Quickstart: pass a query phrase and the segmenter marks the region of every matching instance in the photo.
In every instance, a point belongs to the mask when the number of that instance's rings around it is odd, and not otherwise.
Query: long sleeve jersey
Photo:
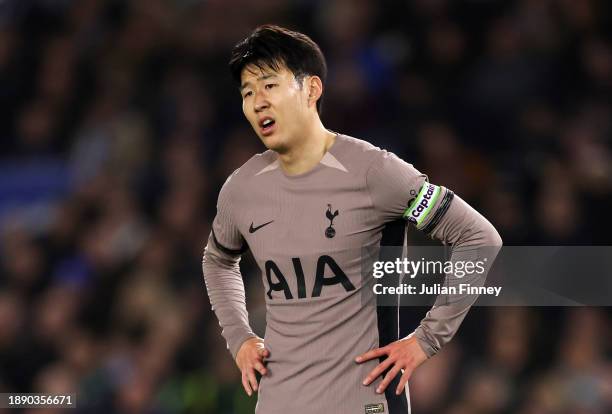
[[[318,165],[306,173],[291,176],[284,173],[275,152],[269,151],[254,156],[228,178],[219,195],[216,214],[203,259],[203,271],[210,300],[231,353],[235,357],[242,343],[254,335],[248,323],[244,287],[239,268],[240,255],[249,248],[262,273],[266,304],[265,346],[271,352],[267,361],[268,375],[261,377],[256,413],[272,414],[323,412],[344,413],[410,413],[408,394],[395,395],[397,377],[382,395],[374,392],[382,377],[369,386],[362,385],[363,378],[379,363],[375,359],[358,365],[354,361],[355,356],[399,339],[398,311],[363,300],[362,290],[372,288],[362,276],[362,248],[379,247],[385,233],[403,236],[404,232],[390,231],[393,226],[410,224],[453,247],[452,261],[480,247],[501,245],[501,239],[489,222],[449,189],[428,182],[427,176],[396,156],[365,141],[339,134]],[[453,337],[473,302],[471,298],[432,307],[414,333],[428,356],[432,356]],[[402,245],[402,238],[390,243]]]

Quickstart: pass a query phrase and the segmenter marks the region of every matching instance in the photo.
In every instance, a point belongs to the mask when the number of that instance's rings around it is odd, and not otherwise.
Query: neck
[[[326,129],[319,119],[318,122],[313,123],[313,127],[308,130],[304,131],[304,136],[294,145],[288,150],[279,155],[279,159],[281,167],[288,175],[297,175],[305,173],[309,171],[317,165],[334,142],[336,134]]]

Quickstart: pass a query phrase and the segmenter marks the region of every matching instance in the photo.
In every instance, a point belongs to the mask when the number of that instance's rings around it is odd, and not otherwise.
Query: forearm
[[[446,275],[446,285],[451,286],[466,282],[475,285],[484,285],[487,274],[502,244],[501,238],[493,226],[481,215],[464,201],[455,195],[446,212],[430,233],[432,237],[452,246],[451,262],[455,263],[480,260],[484,260],[484,272],[459,279],[451,275]],[[436,303],[427,314],[414,333],[429,358],[435,354],[454,336],[470,308],[477,299],[477,295],[463,294],[454,294],[443,297],[439,297]]]
[[[240,256],[229,255],[217,248],[211,233],[203,257],[203,272],[205,282],[212,308],[216,315],[222,328],[222,334],[227,342],[228,348],[234,358],[243,342],[247,339],[255,336],[249,324],[245,296],[245,290],[239,266]]]

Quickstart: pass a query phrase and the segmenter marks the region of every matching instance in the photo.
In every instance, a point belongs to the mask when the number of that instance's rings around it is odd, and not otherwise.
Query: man
[[[219,195],[217,210],[203,260],[203,270],[208,293],[230,351],[242,373],[242,383],[247,394],[258,391],[257,413],[274,414],[324,412],[336,413],[407,413],[410,409],[405,385],[414,369],[438,351],[454,335],[474,300],[462,300],[432,308],[412,335],[399,340],[397,312],[364,304],[360,293],[371,286],[361,278],[361,247],[379,246],[386,228],[404,218],[431,236],[453,246],[452,261],[471,248],[502,245],[500,237],[489,222],[448,189],[428,183],[426,176],[399,158],[364,141],[331,132],[324,127],[319,117],[326,73],[326,62],[318,46],[308,36],[275,26],[261,26],[234,48],[229,66],[242,94],[243,113],[269,151],[254,156],[228,178]],[[239,268],[240,255],[249,247],[260,269],[266,294],[267,322],[265,341],[251,331],[245,305],[245,292]],[[262,374],[258,385],[256,372]]]

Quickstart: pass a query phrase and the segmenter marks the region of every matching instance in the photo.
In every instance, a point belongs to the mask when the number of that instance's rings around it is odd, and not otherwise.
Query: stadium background
[[[0,0],[0,392],[78,392],[79,411],[107,413],[251,413],[255,402],[241,391],[238,371],[230,357],[209,304],[201,275],[201,255],[214,213],[218,190],[228,174],[263,147],[242,116],[240,98],[226,68],[231,46],[259,24],[273,22],[307,32],[321,45],[330,63],[323,118],[327,127],[389,148],[465,198],[493,222],[507,244],[610,244],[610,212],[612,208],[612,45],[612,5],[607,1],[539,0],[293,1],[149,0],[138,1]],[[612,412],[612,372],[610,354],[610,311],[596,308],[474,308],[454,341],[418,371],[411,383],[414,413],[472,414],[501,413],[538,414],[595,414]],[[263,295],[258,272],[249,259],[243,261],[251,317],[257,330],[262,333]]]

